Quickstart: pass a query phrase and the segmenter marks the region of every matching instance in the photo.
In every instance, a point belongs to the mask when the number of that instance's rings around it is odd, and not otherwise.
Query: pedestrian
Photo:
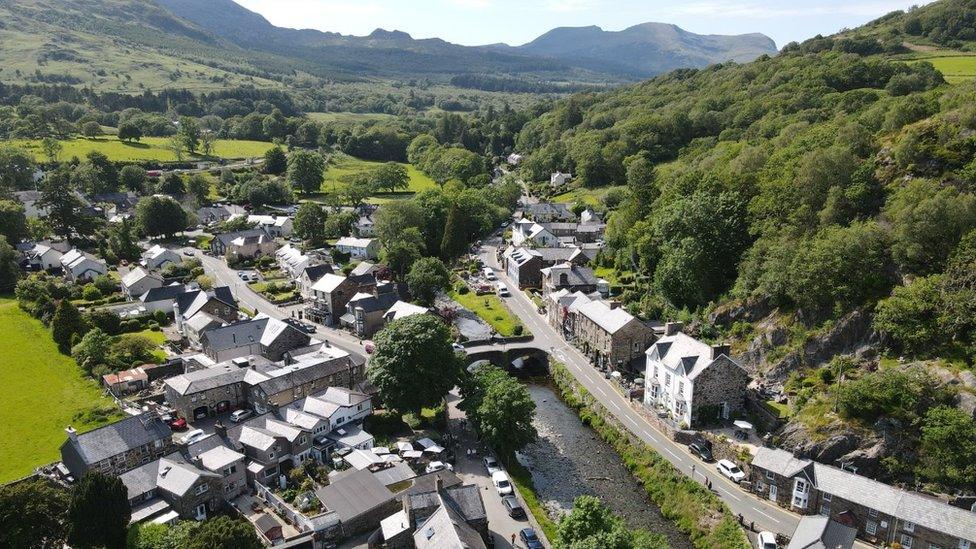
[[[742,514],[740,514],[742,513],[738,514],[738,520],[740,525],[744,525],[744,518]]]
[[[755,532],[755,525],[754,521],[751,521],[750,524],[750,530],[754,532]]]
[[[511,544],[514,548],[515,543],[516,535],[517,534],[513,533],[511,535]]]
[[[694,478],[696,470],[696,465],[694,464],[692,464],[691,469],[691,477]]]

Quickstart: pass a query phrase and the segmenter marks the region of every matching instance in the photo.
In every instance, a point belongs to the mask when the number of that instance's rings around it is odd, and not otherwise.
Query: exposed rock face
[[[856,430],[839,424],[826,438],[818,438],[812,441],[810,434],[802,424],[796,423],[787,424],[779,433],[781,446],[803,458],[812,459],[821,463],[838,466],[842,463],[856,467],[859,474],[875,477],[884,473],[882,469],[882,460],[889,456],[904,456],[913,452],[908,441],[901,434],[904,428],[897,420],[881,419],[873,425],[871,430]]]

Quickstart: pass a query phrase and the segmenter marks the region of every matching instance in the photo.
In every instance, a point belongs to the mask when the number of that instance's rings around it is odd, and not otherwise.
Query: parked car
[[[253,416],[254,412],[248,409],[241,409],[233,412],[230,416],[230,421],[238,423],[247,419]]]
[[[187,445],[192,444],[199,441],[208,436],[202,429],[194,429],[183,436],[180,440],[181,443]]]
[[[450,463],[446,463],[439,461],[433,461],[427,465],[425,469],[425,473],[430,473],[446,469],[446,470],[453,471],[453,467]]]
[[[716,467],[719,473],[737,483],[741,482],[745,477],[745,473],[735,464],[728,460],[724,459],[717,462]]]
[[[767,531],[763,531],[758,534],[757,541],[757,549],[777,549],[778,545],[776,541],[776,536],[771,532]]]
[[[487,471],[489,475],[493,475],[496,472],[502,471],[502,469],[495,458],[489,455],[484,457],[483,461]]]
[[[509,516],[516,519],[526,519],[526,512],[516,497],[513,495],[511,496],[506,496],[502,498],[502,503]]]
[[[167,425],[174,431],[182,431],[187,429],[187,421],[183,418],[175,418],[167,422]]]
[[[466,348],[462,345],[458,343],[453,343],[452,345],[452,349],[457,353],[466,353]]]
[[[544,545],[542,544],[533,528],[524,528],[519,533],[519,538],[528,549],[544,549]]]
[[[316,329],[315,326],[309,323],[300,321],[296,319],[292,318],[288,318],[284,319],[284,323],[285,322],[298,330],[303,332],[309,334],[315,333]]]
[[[706,462],[712,462],[714,459],[711,448],[711,444],[706,441],[697,441],[689,444],[689,451],[694,455]]]
[[[498,283],[497,288],[497,292],[500,297],[512,297],[507,287],[504,283]]]
[[[497,471],[491,475],[493,485],[495,486],[497,493],[501,496],[511,495],[513,491],[510,479],[504,471]]]
[[[496,275],[495,275],[493,270],[489,267],[485,267],[483,271],[485,278],[490,281],[494,281],[497,280]]]

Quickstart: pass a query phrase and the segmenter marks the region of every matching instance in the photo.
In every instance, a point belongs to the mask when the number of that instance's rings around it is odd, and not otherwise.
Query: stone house
[[[238,257],[256,257],[258,252],[263,252],[263,255],[271,255],[274,251],[274,239],[264,228],[254,228],[241,231],[214,235],[210,243],[211,252],[214,256],[221,257],[227,255],[232,255]],[[243,252],[254,252],[250,255]]]
[[[311,263],[311,257],[303,253],[300,249],[289,244],[275,251],[275,257],[280,268],[287,273],[293,279],[300,276]]]
[[[151,270],[161,270],[169,264],[177,264],[182,263],[183,258],[180,254],[172,250],[163,247],[157,244],[153,246],[142,255],[142,265]]]
[[[305,300],[313,298],[314,294],[312,288],[324,275],[334,273],[333,265],[326,264],[308,266],[302,271],[295,281],[301,295]]]
[[[724,345],[709,345],[682,333],[683,324],[671,321],[665,328],[665,334],[647,350],[645,405],[652,408],[661,408],[667,411],[675,421],[693,427],[704,421],[715,419],[727,419],[745,410],[745,395],[750,379],[746,370],[729,356],[729,347]]]
[[[66,429],[69,438],[62,444],[60,450],[62,461],[76,480],[80,479],[87,471],[97,471],[107,474],[118,475],[155,460],[175,450],[170,428],[160,420],[157,415],[150,413],[143,413],[80,434],[70,427]]]
[[[632,370],[634,361],[643,359],[645,351],[654,340],[654,333],[651,327],[620,308],[618,303],[592,300],[575,308],[575,317],[572,328],[573,340],[598,367],[606,367],[616,370]]]
[[[570,208],[569,204],[540,202],[535,204],[527,204],[522,208],[523,217],[538,223],[563,222],[573,222],[577,221],[577,216]]]
[[[821,515],[857,530],[857,537],[871,544],[887,546],[897,542],[905,549],[969,549],[976,545],[976,513],[955,507],[918,493],[899,489],[838,468],[799,458],[783,450],[760,447],[749,468],[752,489],[760,496],[802,515]]]
[[[108,268],[105,262],[92,254],[77,249],[73,249],[65,254],[59,260],[66,278],[73,282],[89,282],[98,276],[107,274]]]
[[[543,295],[549,294],[564,289],[574,292],[580,292],[588,294],[596,291],[598,281],[590,267],[582,267],[568,262],[549,267],[541,270]]]
[[[417,477],[410,488],[402,493],[403,512],[406,520],[406,529],[414,538],[416,547],[485,547],[485,541],[490,539],[487,513],[478,486],[464,483],[457,475],[449,471],[441,471]],[[435,524],[435,534],[428,539],[424,532]],[[395,545],[396,541],[388,538],[386,543]],[[385,532],[393,537],[397,537],[395,532]],[[415,541],[420,533],[419,544]]]
[[[542,225],[530,220],[523,219],[515,223],[512,228],[511,242],[514,247],[557,247],[561,245],[558,237],[550,232]]]
[[[384,518],[400,509],[400,503],[389,489],[368,470],[349,470],[336,475],[329,485],[316,490],[316,495],[326,508],[338,514],[341,526],[341,534],[343,538],[354,537],[377,529]]]
[[[335,249],[342,253],[349,254],[352,258],[359,259],[374,259],[378,258],[380,247],[379,240],[372,238],[342,237],[335,243]]]
[[[221,479],[222,497],[226,500],[232,500],[244,492],[247,486],[245,468],[245,455],[232,450],[223,444],[221,437],[209,437],[198,444],[206,444],[206,448],[201,448],[196,452],[190,449],[194,454],[195,462],[205,469],[219,475]],[[223,428],[222,423],[219,428]]]
[[[399,300],[397,294],[392,292],[374,294],[358,293],[346,304],[346,312],[340,319],[340,323],[360,338],[370,338],[386,324],[385,313]]]
[[[289,217],[285,216],[263,215],[247,215],[247,223],[254,225],[260,229],[264,229],[267,233],[273,237],[287,237],[291,235],[293,231],[293,220]],[[232,215],[228,220],[232,220],[238,217],[242,217],[242,215]]]
[[[371,397],[359,391],[331,385],[324,393],[306,398],[301,407],[302,411],[328,420],[331,429],[361,422],[373,412]]]
[[[121,284],[122,292],[130,299],[135,299],[143,295],[151,289],[163,287],[164,282],[162,278],[152,274],[141,267],[138,267],[129,271],[126,275],[122,277]]]
[[[216,514],[225,504],[220,475],[184,461],[179,453],[175,453],[146,464],[120,475],[120,479],[126,487],[130,504],[133,508],[133,517],[149,503],[149,508],[155,509],[154,502],[161,500],[180,518],[200,521]],[[139,512],[139,519],[146,520],[150,519]]]
[[[308,334],[282,321],[261,315],[254,318],[208,330],[200,336],[200,343],[204,353],[216,362],[223,362],[237,358],[259,355],[273,361],[281,360],[286,352],[309,345],[311,338]]]
[[[334,274],[325,274],[312,287],[313,304],[307,309],[307,315],[312,319],[320,322],[328,326],[333,326],[339,323],[340,319],[346,312],[346,305],[352,297],[359,293],[374,293],[377,285],[375,277],[371,274],[358,276],[352,275],[347,277]]]

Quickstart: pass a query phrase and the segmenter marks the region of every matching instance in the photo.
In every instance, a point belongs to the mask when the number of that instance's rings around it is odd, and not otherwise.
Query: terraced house
[[[150,462],[172,452],[175,448],[172,438],[172,431],[154,414],[144,413],[80,434],[70,427],[66,429],[68,438],[62,445],[60,450],[63,462],[75,479],[80,479],[87,471],[97,471],[107,474],[118,475]]]
[[[971,549],[976,546],[976,513],[948,505],[938,500],[913,492],[902,490],[835,467],[796,457],[789,452],[780,449],[760,448],[750,467],[750,478],[753,490],[760,496],[803,515],[823,515],[857,530],[857,537],[873,544],[889,546],[896,542],[906,549]]]

